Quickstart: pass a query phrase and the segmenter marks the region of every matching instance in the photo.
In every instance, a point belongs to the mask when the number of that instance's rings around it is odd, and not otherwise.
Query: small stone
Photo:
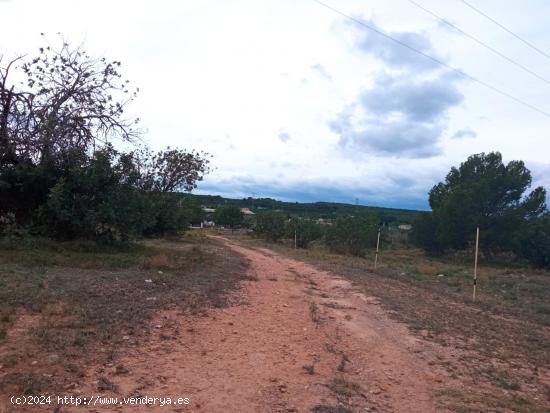
[[[113,383],[105,377],[100,377],[97,381],[97,389],[100,391],[105,391],[107,390],[112,391],[116,391],[118,387],[117,385]]]
[[[163,271],[158,271],[158,274],[163,274]]]
[[[436,275],[439,277],[444,277],[445,275],[446,274],[441,274],[443,273]]]
[[[50,354],[47,358],[48,363],[53,364],[59,362],[60,356],[56,354]]]
[[[145,279],[144,281],[147,283],[152,283],[153,282],[152,279]]]
[[[124,365],[120,364],[116,366],[115,374],[128,374],[129,372],[129,371]]]

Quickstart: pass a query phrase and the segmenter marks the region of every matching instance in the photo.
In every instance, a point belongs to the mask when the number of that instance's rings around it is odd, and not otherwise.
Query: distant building
[[[253,212],[248,208],[240,208],[240,212],[245,216],[252,216],[256,214]]]
[[[316,220],[316,223],[319,225],[325,226],[329,226],[333,224],[332,220],[323,218],[320,218]]]
[[[203,214],[203,218],[201,224],[201,228],[206,227],[211,227],[215,226],[214,217],[214,216],[216,209],[203,207],[202,210]]]
[[[413,226],[410,224],[401,224],[397,226],[400,231],[408,231],[412,230]]]
[[[256,214],[253,212],[248,208],[240,208],[240,212],[242,213],[243,217],[243,223],[245,227],[251,228],[255,227],[256,223]]]

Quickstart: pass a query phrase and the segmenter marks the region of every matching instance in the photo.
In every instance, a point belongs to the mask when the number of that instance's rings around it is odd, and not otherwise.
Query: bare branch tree
[[[125,118],[125,111],[130,102],[134,99],[139,89],[131,89],[128,80],[124,80],[119,71],[121,65],[120,61],[108,61],[104,58],[93,58],[80,47],[73,48],[61,38],[61,45],[56,48],[49,45],[40,48],[37,56],[31,59],[21,56],[8,62],[7,67],[0,67],[0,107],[2,114],[0,121],[0,142],[3,156],[12,157],[16,155],[36,161],[46,160],[52,156],[72,148],[91,149],[98,143],[105,143],[117,139],[133,142],[140,134],[136,127],[137,119]],[[9,70],[15,67],[21,69],[26,79],[18,88],[8,84]]]
[[[2,66],[2,62],[4,57],[0,54],[0,162],[10,164],[17,163],[18,156],[17,151],[17,138],[25,135],[29,127],[29,121],[30,105],[32,101],[32,94],[15,90],[13,85],[8,85],[8,78],[11,70],[17,62],[22,60],[25,56],[20,56],[8,61],[6,66]]]

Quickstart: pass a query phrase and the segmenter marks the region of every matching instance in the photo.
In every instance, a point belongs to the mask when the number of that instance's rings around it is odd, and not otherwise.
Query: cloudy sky
[[[168,145],[211,152],[215,169],[200,185],[198,192],[237,197],[273,197],[286,200],[356,202],[368,205],[426,209],[428,189],[470,154],[498,150],[506,160],[522,159],[533,172],[534,183],[550,189],[550,117],[526,107],[413,52],[311,0],[158,0],[154,1],[0,0],[0,54],[33,53],[41,44],[40,31],[54,38],[57,31],[74,44],[84,42],[90,53],[123,61],[123,73],[142,90],[132,109],[142,120],[146,141],[157,150]],[[447,26],[407,0],[324,0],[327,4],[396,39],[544,111],[550,112],[550,60],[488,21],[459,0],[414,0],[418,3],[532,71],[547,82],[519,68]],[[467,0],[550,55],[550,3],[546,0]]]

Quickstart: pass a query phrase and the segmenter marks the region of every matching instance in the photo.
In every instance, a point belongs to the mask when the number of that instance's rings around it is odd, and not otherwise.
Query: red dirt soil
[[[446,373],[429,364],[429,359],[435,350],[430,343],[414,338],[403,325],[391,320],[375,298],[360,293],[347,281],[298,261],[280,256],[271,251],[244,247],[224,238],[215,237],[250,260],[249,273],[258,280],[242,282],[239,304],[225,309],[211,309],[205,317],[190,317],[176,311],[165,311],[153,320],[155,334],[143,345],[117,363],[125,368],[109,365],[91,369],[83,380],[84,385],[66,389],[66,395],[101,395],[119,398],[133,396],[189,398],[189,406],[138,406],[134,405],[63,407],[58,412],[241,412],[390,412],[425,413],[445,411],[436,405],[434,395],[447,379]],[[101,376],[117,386],[116,391],[98,391],[98,381]]]

